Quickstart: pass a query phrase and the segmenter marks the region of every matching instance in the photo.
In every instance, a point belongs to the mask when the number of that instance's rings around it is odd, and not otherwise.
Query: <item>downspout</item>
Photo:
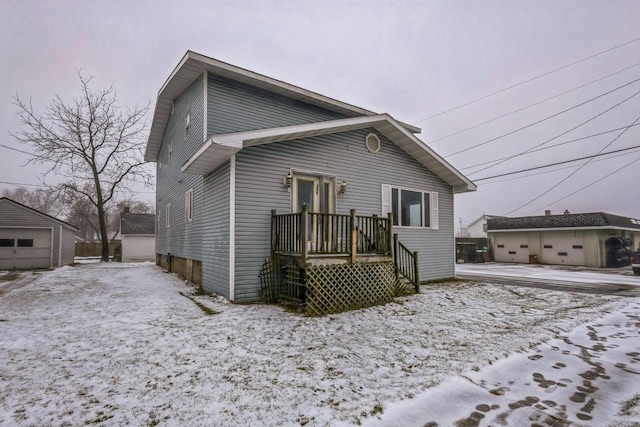
[[[230,230],[229,237],[229,298],[232,303],[235,299],[235,223],[235,205],[236,163],[235,154],[230,157],[230,190],[229,201],[230,205],[229,212],[230,217],[229,220],[229,228]]]

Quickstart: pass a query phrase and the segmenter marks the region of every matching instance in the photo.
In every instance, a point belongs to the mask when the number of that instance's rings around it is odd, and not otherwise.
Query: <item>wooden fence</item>
[[[75,256],[80,257],[100,257],[102,254],[102,246],[101,242],[89,242],[91,243],[83,242],[76,242],[75,247]],[[113,257],[117,248],[121,245],[121,240],[116,240],[109,243],[109,255]]]

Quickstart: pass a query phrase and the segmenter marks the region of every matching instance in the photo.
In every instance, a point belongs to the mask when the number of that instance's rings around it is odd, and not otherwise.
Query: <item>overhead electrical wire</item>
[[[560,168],[556,168],[551,170],[540,172],[519,176],[509,178],[505,179],[488,182],[482,184],[483,187],[489,185],[521,179],[523,179],[535,176],[544,175],[563,170],[575,168],[580,165],[571,165],[569,166],[565,166]],[[605,158],[599,158],[591,162],[592,164],[598,162],[610,160],[619,157],[624,156],[629,154],[625,152],[620,154]],[[541,167],[542,170],[545,167]]]
[[[412,123],[414,125],[422,122],[445,114],[488,98],[541,78],[562,70],[586,61],[625,46],[636,42],[640,40],[640,36],[627,42],[620,44],[584,58],[544,73],[523,81],[497,91],[451,108]]]
[[[594,120],[598,118],[638,95],[640,91],[635,92],[635,93],[609,108],[595,115],[573,127],[547,140],[517,154],[509,156],[488,166],[469,173],[469,176],[491,168],[517,157],[527,154],[536,149],[543,146],[552,141],[557,139]],[[634,124],[622,128],[623,133],[630,129]]]
[[[547,168],[564,164],[572,163],[578,161],[585,160],[617,153],[626,152],[632,150],[640,149],[640,145],[639,145],[611,151],[605,153],[601,152],[593,155],[552,163],[524,169],[519,170],[486,177],[479,178],[474,180],[474,182],[477,182],[517,174],[525,172]]]
[[[493,164],[469,173],[469,176],[491,168],[508,161],[514,158],[527,154],[533,150],[545,145],[550,142],[561,137],[590,122],[612,110],[616,108],[625,102],[640,94],[640,91],[635,92],[635,93],[609,108],[579,124],[549,139],[526,150],[514,155],[510,156],[503,160],[498,161]],[[623,133],[633,126],[631,124],[623,129]]]
[[[525,129],[529,128],[548,120],[580,107],[628,86],[640,81],[640,78],[639,78],[599,95],[554,114],[506,133],[483,142],[447,155],[443,158],[447,158],[485,145],[495,141],[514,134]],[[612,107],[611,109],[617,107],[619,105],[637,94],[637,93]],[[610,110],[610,109],[605,111],[606,112]]]
[[[588,160],[574,171],[542,193],[536,197],[530,200],[524,204],[504,214],[505,216],[510,214],[534,202],[547,194],[565,182],[579,171],[585,166],[591,162],[592,158]],[[630,129],[628,128],[623,130],[612,140],[601,149],[598,154],[602,153],[605,149],[611,145],[625,133]],[[640,115],[631,123],[634,124],[640,120]]]
[[[524,154],[529,154],[550,149],[587,139],[588,139],[614,132],[635,126],[640,126],[640,124],[635,124],[627,126],[613,129],[581,137],[566,141],[556,144],[539,148],[533,149]],[[463,167],[459,167],[458,170],[462,171],[468,169],[493,163],[505,159],[509,159],[509,157],[503,157],[501,158],[495,159],[480,163],[468,166]]]
[[[634,160],[600,178],[563,197],[547,205],[547,206],[551,206],[568,198],[590,187],[619,172],[629,166],[639,161],[640,161],[640,156]]]
[[[428,144],[432,144],[450,138],[493,122],[544,103],[572,92],[578,90],[595,83],[635,67],[640,66],[640,62],[635,64],[587,83],[563,92],[542,100],[491,119],[448,135],[429,141]]]

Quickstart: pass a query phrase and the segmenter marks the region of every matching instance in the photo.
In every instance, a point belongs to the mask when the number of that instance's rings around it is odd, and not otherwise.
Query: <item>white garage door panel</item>
[[[51,267],[51,229],[2,228],[0,228],[0,239],[14,239],[14,247],[6,247],[0,248],[0,269],[10,270],[11,269],[26,269],[47,268]],[[18,240],[24,240],[30,244],[32,240],[32,246],[19,246]]]
[[[541,241],[541,262],[546,264],[567,265],[585,265],[584,235],[581,231],[572,231],[562,232],[558,232],[543,234]]]
[[[494,257],[497,262],[504,262],[529,263],[528,235],[519,233],[514,234],[504,233],[496,233],[494,239],[494,247],[495,245]]]

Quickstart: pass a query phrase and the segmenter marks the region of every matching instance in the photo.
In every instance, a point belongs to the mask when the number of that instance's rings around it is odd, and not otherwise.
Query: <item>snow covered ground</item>
[[[551,280],[572,281],[577,281],[585,283],[603,283],[635,285],[640,286],[640,277],[634,276],[631,267],[600,269],[586,267],[564,266],[558,266],[535,264],[497,263],[481,263],[477,264],[456,264],[456,274],[475,274],[505,276],[525,277]]]
[[[401,298],[387,305],[319,318],[309,318],[287,312],[277,306],[229,304],[220,299],[198,295],[174,275],[167,274],[151,264],[116,264],[92,263],[46,272],[29,285],[0,296],[0,425],[75,425],[94,424],[117,425],[307,425],[311,426],[344,425],[379,421],[377,417],[392,414],[398,401],[415,402],[431,388],[460,373],[478,372],[511,354],[522,357],[541,342],[566,335],[580,324],[630,308],[638,299],[585,294],[573,294],[525,288],[457,283],[423,286],[420,295]],[[516,360],[504,368],[517,371],[520,363]],[[456,407],[453,400],[443,404]]]

